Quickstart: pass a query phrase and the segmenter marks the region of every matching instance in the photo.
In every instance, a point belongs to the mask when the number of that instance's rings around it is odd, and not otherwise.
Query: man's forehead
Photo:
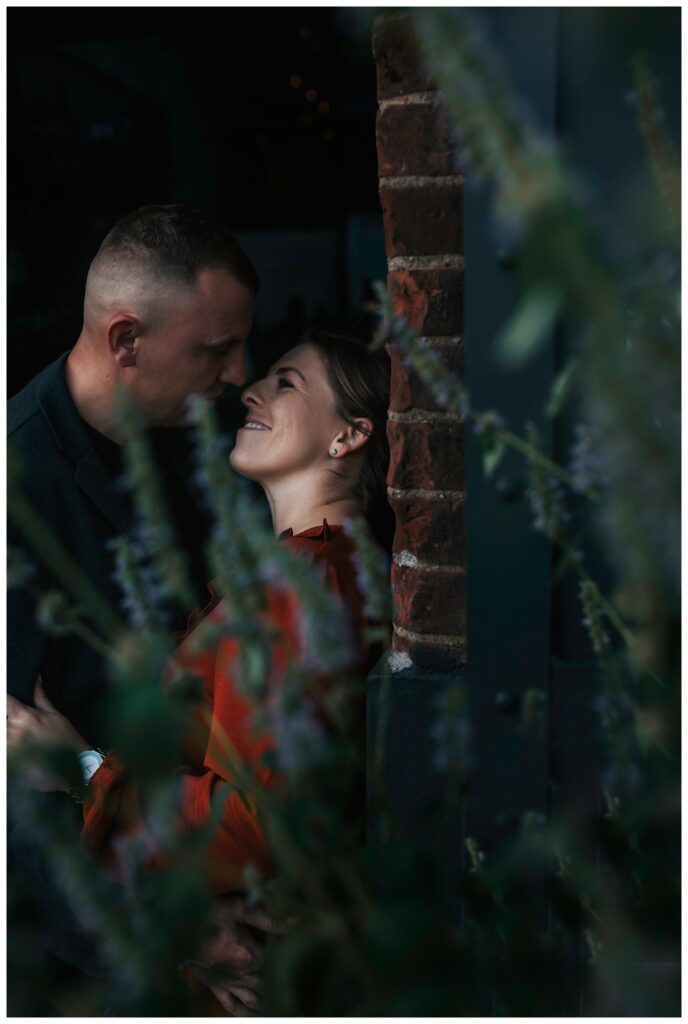
[[[205,278],[200,282],[187,308],[189,316],[205,324],[205,330],[214,336],[227,335],[239,335],[245,338],[252,326],[254,303],[254,297],[251,291],[238,280],[221,271],[223,277]]]
[[[202,294],[219,293],[228,298],[235,298],[240,302],[246,303],[252,306],[255,300],[255,296],[251,289],[236,276],[229,268],[219,267],[207,267],[199,269],[196,279],[196,291]]]

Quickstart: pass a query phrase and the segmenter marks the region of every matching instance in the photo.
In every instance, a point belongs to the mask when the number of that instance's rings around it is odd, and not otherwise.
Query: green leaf
[[[268,967],[268,999],[276,998],[278,1002],[274,1007],[268,1006],[268,1013],[277,1011],[280,1015],[293,1016],[304,1014],[304,997],[312,1000],[317,997],[319,979],[322,973],[323,964],[331,950],[320,937],[301,930],[294,930],[271,948],[271,955]]]
[[[572,385],[578,370],[580,361],[578,356],[573,356],[566,364],[557,375],[553,383],[547,405],[545,411],[548,418],[554,418],[560,411],[570,394]]]
[[[480,438],[479,443],[482,459],[483,471],[487,479],[494,473],[506,450],[506,446],[504,442],[497,434],[492,431],[486,431]]]
[[[563,302],[563,294],[556,288],[537,288],[528,292],[524,300],[500,331],[495,342],[498,359],[507,366],[518,366],[534,355],[545,341]]]

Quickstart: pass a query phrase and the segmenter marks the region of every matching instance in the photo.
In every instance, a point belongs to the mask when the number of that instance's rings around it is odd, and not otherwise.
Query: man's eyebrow
[[[295,373],[306,383],[305,378],[301,371],[294,367],[286,366],[281,366],[268,372],[276,374],[287,372],[291,372]]]

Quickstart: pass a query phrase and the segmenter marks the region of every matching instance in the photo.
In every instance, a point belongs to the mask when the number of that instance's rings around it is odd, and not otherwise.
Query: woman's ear
[[[330,443],[329,452],[332,457],[339,457],[362,448],[368,441],[374,430],[374,426],[372,420],[365,418],[359,418],[343,428]]]
[[[123,314],[113,318],[108,325],[107,330],[108,346],[118,365],[123,368],[136,365],[137,336],[140,332],[140,325],[137,317],[133,314],[129,315]]]

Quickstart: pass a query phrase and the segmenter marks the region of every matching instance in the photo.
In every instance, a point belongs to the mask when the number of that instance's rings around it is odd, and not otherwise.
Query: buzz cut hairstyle
[[[252,262],[229,231],[217,221],[200,209],[182,204],[144,206],[130,213],[117,222],[104,239],[92,263],[92,269],[98,269],[99,265],[115,263],[124,268],[128,264],[143,266],[155,275],[190,286],[194,285],[201,269],[222,269],[231,274],[256,296],[259,289],[259,277]]]

